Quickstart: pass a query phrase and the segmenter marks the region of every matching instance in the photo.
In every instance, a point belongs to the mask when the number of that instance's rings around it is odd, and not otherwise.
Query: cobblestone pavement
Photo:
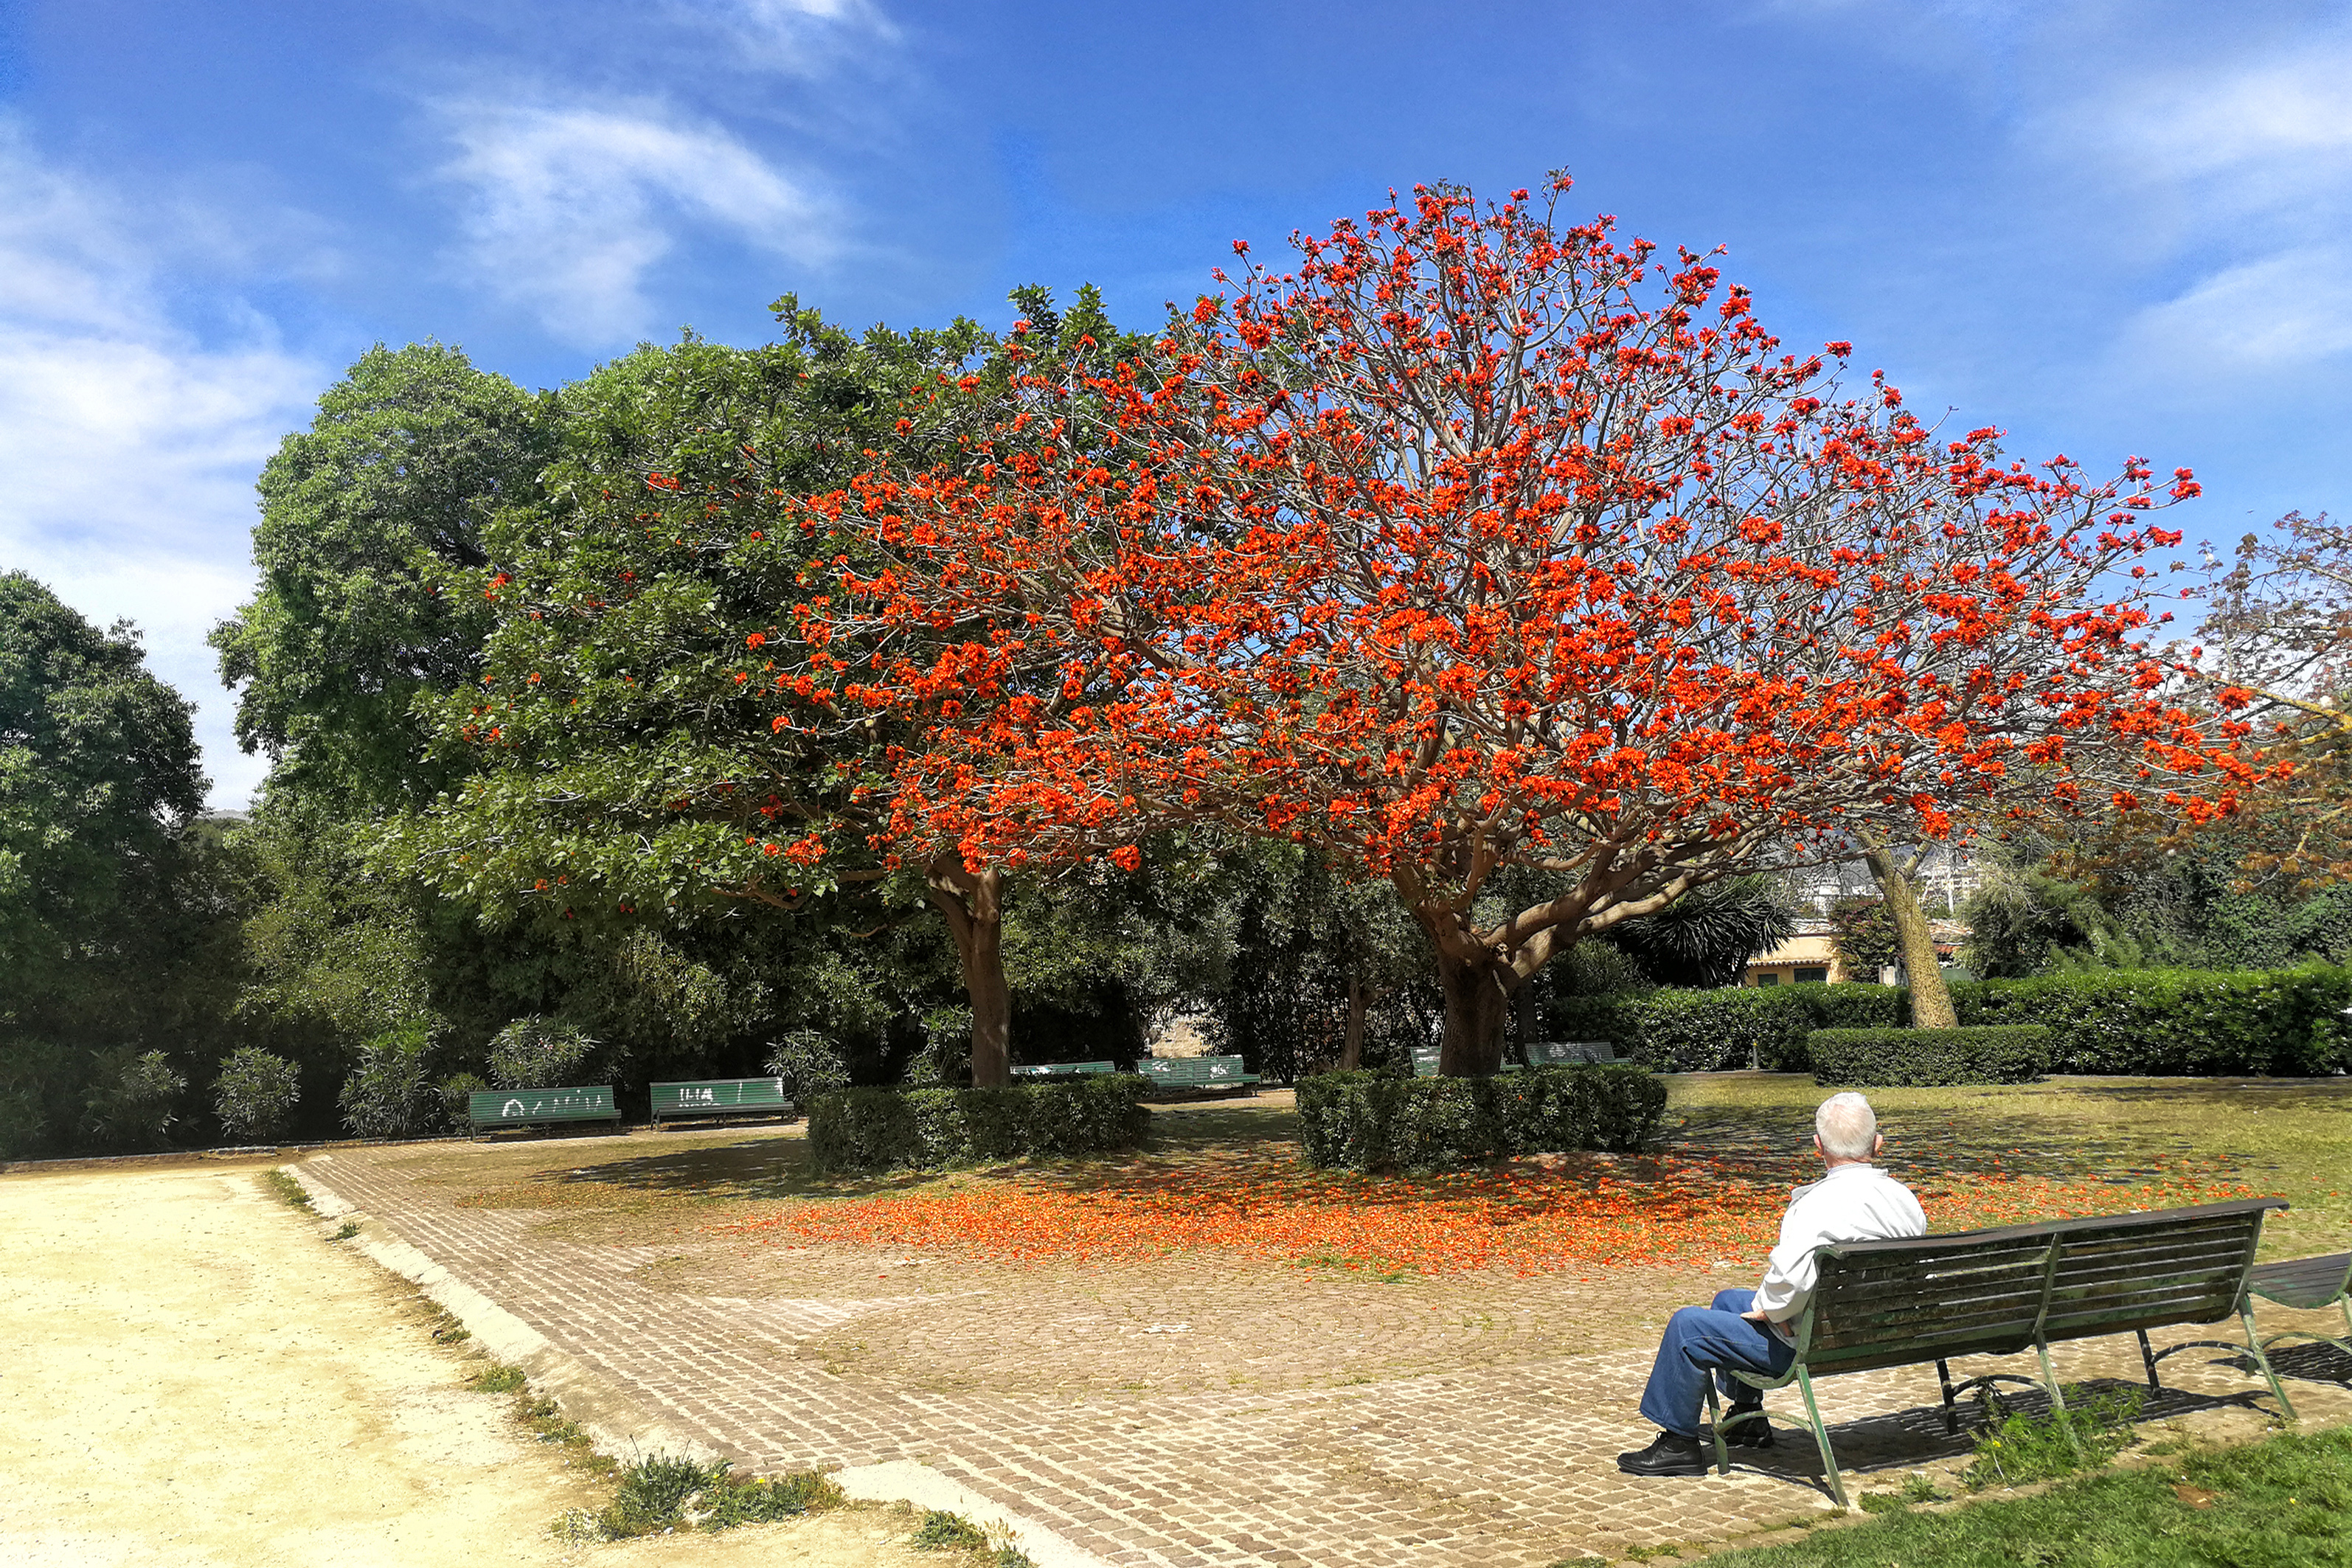
[[[1648,1343],[1336,1386],[1103,1394],[922,1388],[910,1380],[841,1374],[808,1347],[865,1314],[898,1331],[939,1295],[697,1296],[639,1278],[665,1251],[550,1237],[550,1214],[457,1205],[445,1168],[462,1152],[420,1158],[416,1149],[347,1149],[303,1165],[305,1179],[343,1198],[614,1384],[636,1404],[758,1470],[919,1461],[1113,1564],[1544,1565],[1671,1542],[1706,1542],[1769,1531],[1827,1508],[1819,1459],[1791,1395],[1773,1395],[1780,1442],[1723,1478],[1642,1481],[1617,1473],[1613,1456],[1650,1436],[1633,1409],[1650,1359]],[[1946,1434],[1932,1367],[1833,1378],[1818,1386],[1841,1460],[1851,1471],[1947,1465],[1969,1448],[1968,1432]],[[2219,1352],[2190,1352],[2166,1362],[2168,1392],[2150,1412],[2169,1416],[2242,1405],[2260,1385]],[[2352,1420],[2352,1394],[2324,1379],[2347,1370],[2323,1353],[2301,1355],[2290,1389],[2306,1420]],[[2065,1379],[2137,1378],[2137,1352],[2126,1337],[2062,1347],[2055,1357]],[[1085,1356],[1085,1342],[1059,1342],[1040,1327],[1037,1362]],[[567,1141],[562,1158],[591,1157],[599,1140]],[[2010,1367],[1971,1361],[1969,1371],[2032,1371],[2031,1356]]]

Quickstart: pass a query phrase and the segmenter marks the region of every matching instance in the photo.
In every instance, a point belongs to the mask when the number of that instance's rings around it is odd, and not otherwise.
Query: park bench
[[[1017,1065],[1011,1068],[1011,1074],[1017,1078],[1037,1078],[1042,1079],[1076,1075],[1109,1075],[1116,1071],[1115,1064],[1108,1060],[1097,1061],[1068,1062]]]
[[[1198,1091],[1246,1089],[1255,1095],[1260,1076],[1244,1072],[1244,1059],[1238,1056],[1206,1056],[1188,1058],[1143,1058],[1138,1062],[1138,1070],[1157,1091],[1188,1090]]]
[[[755,1113],[789,1118],[794,1109],[780,1077],[716,1080],[660,1082],[650,1085],[651,1121],[657,1131],[665,1121]]]
[[[1812,1390],[1814,1377],[1934,1362],[1941,1383],[1948,1430],[1957,1431],[1956,1398],[1966,1390],[2007,1382],[2035,1385],[2035,1379],[1996,1373],[1953,1384],[1948,1362],[1959,1356],[2039,1353],[2044,1387],[2054,1409],[2065,1408],[2047,1349],[2052,1342],[2132,1331],[2137,1333],[2149,1387],[2158,1387],[2158,1363],[2165,1356],[2200,1346],[2233,1350],[2254,1361],[2288,1420],[2294,1414],[2255,1336],[2247,1294],[2264,1213],[2285,1203],[2265,1198],[2147,1213],[2084,1218],[1924,1237],[1827,1246],[1815,1249],[1820,1276],[1811,1300],[1793,1322],[1796,1359],[1779,1379],[1744,1372],[1731,1374],[1761,1390],[1798,1383],[1834,1500],[1850,1507]],[[2219,1321],[2234,1313],[2242,1320],[2247,1342],[2196,1341],[2153,1352],[2146,1333],[2150,1328]],[[1707,1394],[1718,1471],[1729,1472],[1714,1379]],[[1729,1420],[1763,1419],[1759,1411]]]
[[[1620,1061],[1612,1043],[1603,1041],[1530,1041],[1526,1044],[1525,1050],[1529,1065],[1534,1067],[1588,1064],[1611,1064]]]
[[[620,1115],[612,1086],[478,1090],[468,1095],[468,1116],[474,1131],[592,1121],[619,1121]]]
[[[2248,1287],[2253,1295],[2297,1310],[2318,1310],[2334,1303],[2345,1315],[2348,1336],[2352,1336],[2352,1252],[2257,1265],[2251,1274]],[[2352,1357],[2352,1342],[2314,1331],[2286,1330],[2264,1339],[2263,1350],[2285,1341],[2299,1339],[2326,1343]]]

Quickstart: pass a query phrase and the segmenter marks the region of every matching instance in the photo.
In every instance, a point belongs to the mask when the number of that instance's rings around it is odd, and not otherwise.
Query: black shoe
[[[1697,1438],[1663,1430],[1647,1448],[1621,1454],[1617,1461],[1620,1470],[1630,1475],[1661,1477],[1702,1476],[1710,1468],[1705,1450]]]
[[[1751,1406],[1731,1406],[1725,1414],[1725,1420],[1716,1428],[1727,1446],[1735,1447],[1769,1448],[1774,1446],[1774,1432],[1763,1414],[1761,1405]],[[1729,1418],[1735,1416],[1747,1416],[1750,1418],[1733,1423]]]

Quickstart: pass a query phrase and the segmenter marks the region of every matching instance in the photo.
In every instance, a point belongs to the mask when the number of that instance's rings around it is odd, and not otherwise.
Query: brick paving
[[[814,1346],[866,1317],[900,1326],[955,1300],[943,1294],[696,1295],[640,1278],[667,1251],[551,1236],[551,1215],[457,1205],[446,1167],[458,1151],[420,1161],[415,1150],[346,1149],[303,1165],[304,1179],[336,1194],[610,1382],[632,1400],[757,1471],[856,1467],[906,1459],[928,1465],[1111,1564],[1491,1565],[1532,1568],[1669,1542],[1715,1542],[1769,1530],[1828,1508],[1818,1458],[1792,1394],[1772,1396],[1780,1442],[1717,1479],[1643,1481],[1618,1474],[1612,1458],[1650,1436],[1633,1408],[1650,1361],[1647,1343],[1332,1386],[1064,1394],[918,1387],[910,1380],[843,1375]],[[1948,1468],[1969,1441],[1945,1434],[1932,1367],[1838,1377],[1819,1385],[1823,1412],[1847,1469]],[[2166,1362],[2168,1393],[2150,1414],[2172,1416],[2242,1404],[2260,1385],[2219,1353],[2189,1352]],[[2352,1393],[2322,1379],[2346,1371],[2319,1352],[2289,1387],[2306,1420],[2352,1420]],[[2137,1379],[2137,1353],[2127,1336],[2060,1348],[2062,1377]],[[1085,1337],[1061,1343],[1040,1332],[1038,1361],[1086,1357]],[[2030,1355],[2008,1367],[1971,1361],[1969,1371],[2032,1371]],[[569,1158],[608,1140],[566,1141]],[[1034,1321],[1049,1322],[1054,1302],[1039,1300]]]

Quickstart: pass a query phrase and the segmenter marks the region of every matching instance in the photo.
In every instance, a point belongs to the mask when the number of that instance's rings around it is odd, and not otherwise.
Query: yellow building
[[[1826,920],[1801,920],[1797,933],[1782,944],[1751,961],[1745,971],[1742,984],[1757,986],[1815,983],[1880,983],[1885,977],[1876,974],[1856,974],[1849,972],[1837,947],[1832,927]],[[1967,927],[1954,921],[1932,919],[1928,922],[1941,961],[1948,965],[1969,933]]]

